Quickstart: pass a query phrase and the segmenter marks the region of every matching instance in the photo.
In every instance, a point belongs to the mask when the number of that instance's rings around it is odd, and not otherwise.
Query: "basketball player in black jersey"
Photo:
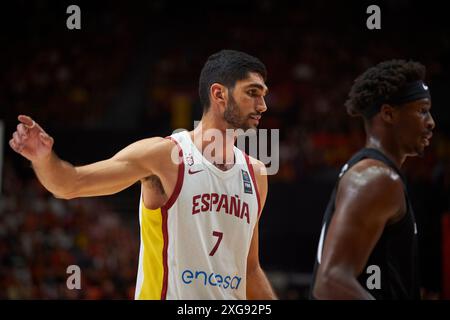
[[[405,185],[405,181],[399,169],[408,156],[422,155],[430,140],[435,123],[430,113],[431,99],[427,85],[423,82],[425,77],[425,67],[415,61],[393,60],[381,63],[369,69],[356,79],[346,102],[347,111],[351,116],[363,116],[367,137],[366,146],[352,157],[343,167],[324,216],[311,289],[311,299],[420,299],[420,291],[418,277],[417,244],[417,228]]]

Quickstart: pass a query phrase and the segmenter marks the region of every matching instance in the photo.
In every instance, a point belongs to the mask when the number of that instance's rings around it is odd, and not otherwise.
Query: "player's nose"
[[[257,106],[256,110],[260,113],[265,113],[263,112],[267,111],[267,106],[264,98],[262,97],[258,103]]]
[[[431,114],[430,114],[427,120],[426,127],[427,125],[427,129],[431,130],[430,131],[434,129],[435,127],[435,122]]]

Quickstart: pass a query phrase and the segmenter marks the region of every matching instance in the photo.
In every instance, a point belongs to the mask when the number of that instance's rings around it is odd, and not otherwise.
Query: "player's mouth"
[[[250,115],[250,118],[254,120],[255,120],[258,124],[261,118],[261,115]]]
[[[426,134],[422,136],[422,141],[425,146],[429,146],[430,145],[430,141],[433,135],[432,132],[430,132],[426,133]]]

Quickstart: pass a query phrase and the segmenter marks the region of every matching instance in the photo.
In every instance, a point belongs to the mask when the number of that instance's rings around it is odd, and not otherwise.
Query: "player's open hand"
[[[24,115],[19,115],[18,119],[20,123],[17,125],[17,129],[13,134],[12,139],[8,142],[12,149],[26,158],[31,161],[34,162],[44,159],[50,155],[53,147],[54,139],[50,136],[33,120],[29,117]]]

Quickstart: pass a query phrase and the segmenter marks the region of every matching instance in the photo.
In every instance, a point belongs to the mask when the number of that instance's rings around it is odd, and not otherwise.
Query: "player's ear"
[[[381,107],[380,112],[382,119],[386,122],[391,124],[395,122],[396,118],[397,111],[396,108],[389,104],[383,104]]]
[[[224,85],[217,83],[213,83],[210,88],[210,92],[211,102],[212,102],[221,106],[225,106],[226,104],[226,99],[227,89]]]

